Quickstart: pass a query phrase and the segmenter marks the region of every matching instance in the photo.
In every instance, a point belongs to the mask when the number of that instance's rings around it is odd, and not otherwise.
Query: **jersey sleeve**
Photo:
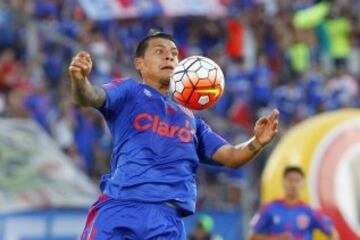
[[[133,80],[129,79],[116,79],[111,82],[103,85],[102,86],[106,94],[105,101],[103,105],[99,110],[105,117],[106,118],[111,118],[113,115],[118,113],[123,107],[126,102],[130,100],[131,97],[135,94],[135,90],[136,84]]]
[[[196,116],[197,124],[197,137],[199,142],[197,150],[200,160],[203,163],[212,164],[216,164],[216,162],[212,161],[212,157],[215,152],[222,146],[226,144],[228,144],[228,142],[220,136],[211,130],[211,129],[200,117]]]
[[[312,220],[313,228],[319,229],[319,230],[328,235],[330,235],[332,232],[333,224],[330,218],[320,211],[318,210],[312,210]]]
[[[260,209],[254,216],[251,220],[250,223],[250,227],[254,234],[255,233],[260,234],[264,234],[268,233],[269,227],[271,223],[271,216],[269,212],[269,206],[267,205],[263,206]]]

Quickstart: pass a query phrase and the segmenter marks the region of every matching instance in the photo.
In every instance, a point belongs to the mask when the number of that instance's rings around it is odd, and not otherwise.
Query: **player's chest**
[[[304,211],[298,211],[295,209],[283,209],[285,210],[278,211],[273,213],[271,217],[272,226],[276,229],[283,231],[300,232],[308,230],[310,228],[311,220],[311,219],[308,213]]]

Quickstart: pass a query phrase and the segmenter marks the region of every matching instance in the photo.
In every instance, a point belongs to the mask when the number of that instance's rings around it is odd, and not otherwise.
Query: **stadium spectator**
[[[196,223],[192,231],[189,235],[188,240],[221,240],[224,239],[220,236],[212,233],[214,225],[214,221],[210,216],[203,214],[198,217],[198,218]]]

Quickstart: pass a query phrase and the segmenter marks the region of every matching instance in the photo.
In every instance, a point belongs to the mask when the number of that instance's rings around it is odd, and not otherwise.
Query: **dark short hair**
[[[143,57],[146,49],[147,49],[148,45],[148,41],[155,38],[162,38],[167,39],[173,42],[175,42],[172,36],[171,35],[161,31],[154,29],[150,29],[150,30],[147,36],[142,39],[137,46],[135,54],[136,54],[136,57]]]
[[[284,170],[283,175],[284,179],[289,173],[294,172],[296,172],[300,174],[303,178],[305,175],[302,169],[303,168],[301,168],[297,166],[287,166]]]

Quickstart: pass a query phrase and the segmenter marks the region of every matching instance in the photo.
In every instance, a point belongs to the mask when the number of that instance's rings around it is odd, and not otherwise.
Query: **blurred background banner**
[[[41,208],[83,208],[87,207],[96,199],[98,191],[96,187],[83,172],[76,168],[66,155],[61,152],[53,140],[46,134],[44,130],[31,120],[8,119],[0,118],[0,209],[0,213],[5,213],[16,212]]]
[[[80,0],[79,2],[84,10],[88,17],[95,20],[106,20],[106,19],[138,17],[139,13],[136,5],[130,3],[130,1],[110,0],[105,1],[101,0]],[[153,1],[148,1],[151,2]]]
[[[76,240],[80,239],[82,230],[84,227],[87,213],[87,209],[45,209],[41,210],[24,211],[8,214],[0,214],[0,240]]]
[[[174,0],[170,1],[166,0],[109,0],[105,1],[101,0],[78,0],[88,17],[94,20],[106,20],[120,18],[132,18],[156,16],[165,16],[169,17],[186,16],[204,16],[208,15],[214,17],[225,16],[227,12],[226,7],[222,4],[220,0]]]
[[[159,0],[165,16],[171,16],[169,17],[180,16],[203,16],[218,17],[226,15],[227,11],[224,5],[222,5],[220,0],[177,0],[171,1],[163,0]]]

